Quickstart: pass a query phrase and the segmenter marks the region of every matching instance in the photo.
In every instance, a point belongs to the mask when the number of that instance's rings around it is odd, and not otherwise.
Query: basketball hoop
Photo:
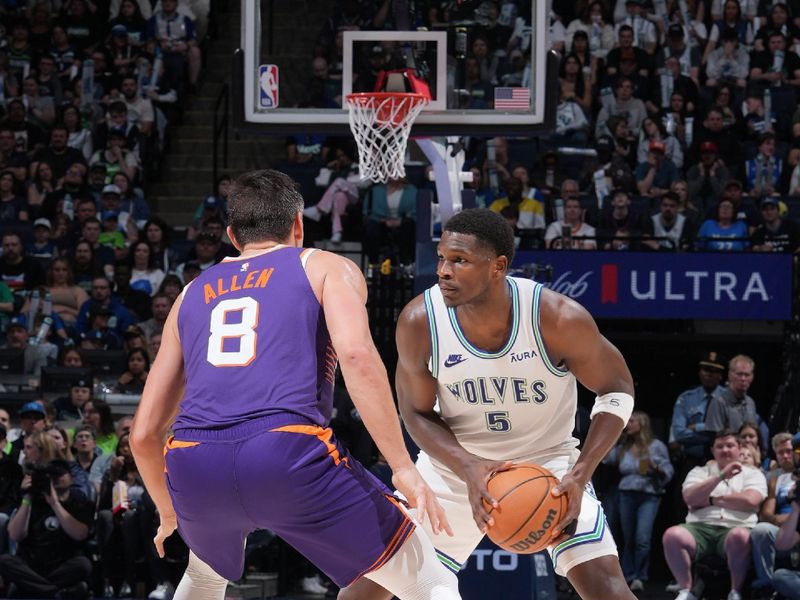
[[[359,154],[359,171],[362,179],[369,179],[377,183],[384,183],[389,179],[399,179],[405,176],[404,162],[407,143],[412,123],[430,99],[426,94],[390,92],[350,93],[346,98],[349,111],[349,122],[352,133],[356,140]]]

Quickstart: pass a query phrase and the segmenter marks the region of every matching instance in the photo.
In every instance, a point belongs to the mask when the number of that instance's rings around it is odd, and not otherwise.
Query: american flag
[[[530,90],[526,87],[497,87],[494,91],[494,108],[497,110],[528,110],[530,107]]]

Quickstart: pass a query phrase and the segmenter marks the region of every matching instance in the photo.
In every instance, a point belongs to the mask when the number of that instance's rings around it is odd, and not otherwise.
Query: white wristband
[[[597,397],[591,412],[591,418],[594,418],[597,413],[610,413],[615,415],[622,419],[626,425],[633,411],[634,405],[634,400],[632,396],[626,393],[618,392],[612,392]]]

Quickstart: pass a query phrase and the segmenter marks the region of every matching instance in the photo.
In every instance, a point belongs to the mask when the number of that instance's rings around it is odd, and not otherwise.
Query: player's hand
[[[432,531],[437,535],[443,531],[450,536],[454,535],[452,529],[447,520],[444,510],[436,498],[434,493],[421,476],[416,467],[412,466],[398,470],[392,474],[392,481],[396,488],[404,495],[411,507],[415,508],[418,521],[421,525],[427,517],[431,524]]]
[[[485,534],[494,524],[494,520],[488,507],[495,509],[499,507],[498,501],[490,495],[487,486],[489,480],[495,473],[509,469],[514,464],[510,461],[494,461],[477,458],[465,466],[459,474],[467,485],[469,499],[476,525]]]
[[[561,480],[561,481],[551,492],[553,496],[567,495],[567,511],[561,516],[561,520],[552,528],[552,545],[557,545],[568,539],[574,532],[578,517],[580,514],[582,499],[585,484],[568,472]]]
[[[725,479],[729,479],[733,477],[742,471],[742,463],[736,461],[729,464],[724,468],[720,471],[720,475]]]
[[[176,514],[166,515],[160,514],[160,523],[155,537],[153,541],[160,558],[164,558],[165,554],[164,549],[164,542],[177,528]]]

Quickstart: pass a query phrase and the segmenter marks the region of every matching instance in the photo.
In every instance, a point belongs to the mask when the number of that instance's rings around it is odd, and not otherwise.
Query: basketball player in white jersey
[[[455,536],[434,538],[440,561],[457,573],[494,522],[484,502],[496,506],[486,487],[491,475],[513,463],[532,462],[551,470],[561,481],[552,493],[568,495],[568,511],[552,529],[549,551],[557,573],[566,576],[584,600],[635,599],[624,579],[617,556],[616,547],[589,480],[601,460],[616,443],[633,410],[633,387],[631,375],[620,352],[600,334],[591,316],[575,302],[528,279],[511,278],[507,274],[514,252],[513,231],[502,216],[480,208],[461,212],[448,221],[438,247],[438,284],[413,300],[401,313],[397,326],[398,362],[396,384],[401,412],[408,430],[422,450],[416,464],[447,512]],[[581,453],[577,449],[578,441],[572,437],[577,406],[577,380],[597,394],[590,427]],[[339,600],[381,600],[392,596],[371,582],[361,581],[340,592]]]

